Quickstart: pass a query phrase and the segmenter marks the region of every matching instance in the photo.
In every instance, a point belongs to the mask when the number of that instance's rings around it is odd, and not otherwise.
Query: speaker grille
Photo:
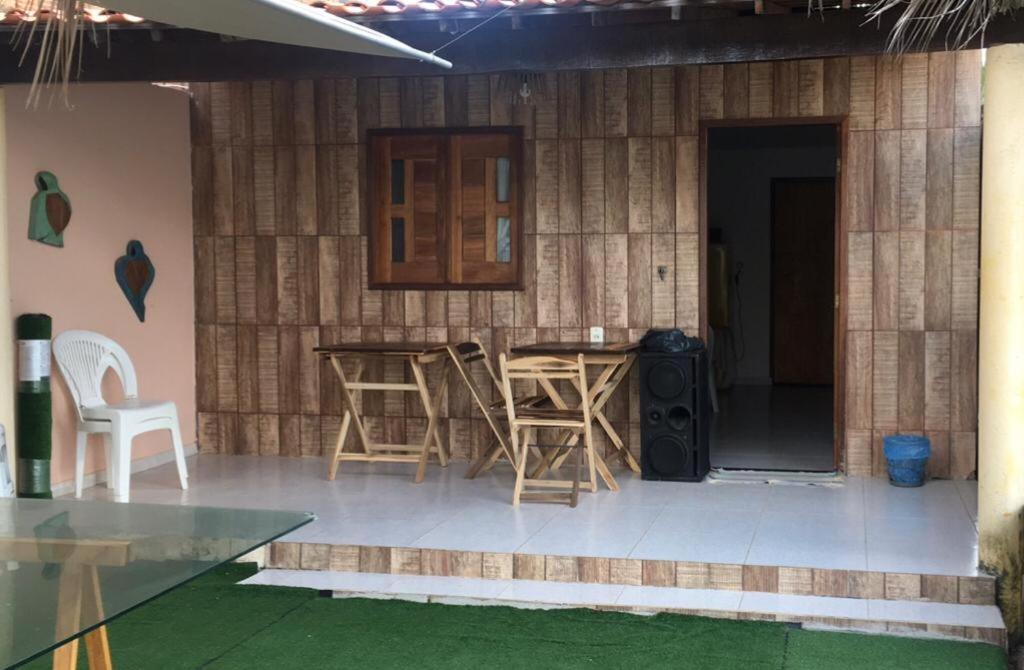
[[[669,477],[677,477],[693,469],[689,466],[688,450],[683,441],[672,435],[662,435],[651,440],[648,449],[648,458],[651,469],[659,475]]]
[[[688,385],[687,375],[682,366],[667,361],[654,364],[649,371],[647,378],[648,389],[655,397],[668,400],[673,399],[682,394],[686,389]]]
[[[701,481],[708,470],[709,409],[707,384],[708,368],[706,351],[670,353],[643,352],[640,356],[641,445],[641,466],[643,479],[681,481]]]

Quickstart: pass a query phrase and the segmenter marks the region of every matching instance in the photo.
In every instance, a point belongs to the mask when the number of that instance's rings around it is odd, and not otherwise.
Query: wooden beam
[[[749,16],[725,19],[599,26],[546,27],[542,21],[525,30],[514,31],[497,21],[473,32],[441,53],[456,65],[448,74],[478,74],[512,70],[600,69],[659,65],[741,62],[877,54],[885,52],[885,42],[894,19],[866,24],[863,9],[819,13]],[[109,59],[105,42],[99,48],[85,47],[81,81],[197,81],[320,78],[344,76],[399,76],[443,74],[437,68],[410,60],[364,56],[251,41],[221,41],[206,34],[189,31],[168,31],[159,43],[146,38],[114,42]],[[986,45],[1024,41],[1024,12],[998,18],[986,30]],[[18,68],[19,51],[0,54],[0,84],[30,81],[34,59],[31,55],[23,67]],[[441,44],[445,36],[434,30],[414,30],[408,25],[396,27],[395,35],[428,52]],[[933,44],[936,51],[944,48],[940,38]]]

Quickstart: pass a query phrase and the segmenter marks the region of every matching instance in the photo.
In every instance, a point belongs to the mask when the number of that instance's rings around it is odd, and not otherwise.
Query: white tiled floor
[[[494,603],[565,606],[624,606],[652,609],[714,610],[726,612],[777,613],[795,616],[831,617],[847,619],[1000,628],[1003,624],[996,606],[959,605],[925,602],[868,600],[815,596],[784,595],[752,592],[514,580],[496,580],[444,577],[431,577],[321,571],[264,570],[243,583],[302,587],[371,597],[405,597],[428,596],[433,599],[463,598]]]
[[[347,463],[335,482],[326,481],[320,459],[201,455],[190,459],[190,490],[180,491],[173,464],[133,475],[132,501],[306,510],[315,512],[319,519],[288,537],[297,541],[564,555],[621,557],[959,575],[977,575],[976,482],[933,481],[918,489],[897,489],[883,480],[850,478],[842,485],[813,486],[776,484],[647,482],[629,473],[617,471],[621,492],[582,493],[578,509],[560,505],[524,504],[515,509],[510,505],[511,471],[503,466],[474,480],[464,480],[465,463],[444,469],[431,465],[424,484],[413,484],[413,466]],[[90,488],[86,496],[106,497],[106,488]]]

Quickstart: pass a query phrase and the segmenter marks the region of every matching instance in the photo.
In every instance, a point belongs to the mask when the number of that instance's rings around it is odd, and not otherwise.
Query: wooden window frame
[[[367,130],[367,181],[368,288],[389,290],[524,290],[523,263],[525,236],[523,209],[524,196],[523,131],[522,126],[491,126],[486,127],[418,128],[383,128]],[[442,218],[442,233],[439,237],[439,258],[443,279],[437,282],[395,281],[382,281],[379,276],[378,254],[382,244],[377,182],[381,169],[378,143],[384,139],[402,136],[419,136],[443,138],[445,147],[443,164],[444,190],[439,206],[439,213]],[[512,252],[513,280],[506,282],[479,282],[452,281],[452,261],[456,247],[453,232],[461,228],[461,222],[457,223],[458,214],[454,208],[456,186],[452,182],[451,157],[447,152],[453,136],[494,135],[509,135],[511,170],[510,182],[515,184],[515,191],[510,199],[514,214],[512,218]],[[412,186],[406,183],[407,190]]]

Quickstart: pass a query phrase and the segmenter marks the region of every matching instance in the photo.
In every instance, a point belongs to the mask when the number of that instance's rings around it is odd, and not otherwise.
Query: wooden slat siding
[[[252,134],[253,144],[259,146],[270,146],[274,145],[273,122],[273,90],[272,83],[268,81],[254,81],[251,85],[252,119]]]
[[[803,116],[822,116],[824,107],[824,65],[821,59],[798,60],[798,115]]]
[[[975,230],[957,230],[952,233],[951,302],[951,328],[958,330],[973,330],[978,328],[979,268],[979,232]]]
[[[380,78],[378,84],[379,126],[388,128],[402,127],[401,104],[402,95],[399,80],[395,78]]]
[[[296,146],[295,153],[295,204],[296,232],[300,235],[316,235],[318,227],[317,214],[317,162],[316,147],[312,145]]]
[[[232,197],[231,210],[233,235],[251,235],[255,231],[254,208],[253,175],[253,159],[251,147],[236,146],[231,149],[231,175],[232,179],[231,192]]]
[[[450,127],[464,127],[470,125],[469,118],[468,91],[468,79],[466,75],[443,77],[444,99],[444,123]]]
[[[628,94],[627,73],[626,69],[613,69],[604,71],[604,123],[606,137],[625,137],[628,133]]]
[[[874,158],[875,154],[874,133],[868,132],[851,132],[849,135],[843,169],[843,176],[846,180],[845,199],[846,214],[845,225],[849,231],[873,231],[874,199]]]
[[[923,330],[924,326],[925,240],[924,231],[899,232],[899,330]]]
[[[872,384],[873,394],[873,407],[872,416],[874,428],[882,431],[895,430],[898,426],[900,353],[899,348],[899,333],[891,331],[875,331],[873,342]]]
[[[233,413],[221,413],[218,418],[218,453],[231,454],[236,453],[237,437],[237,414]]]
[[[879,130],[886,129],[897,129],[902,127],[902,72],[901,61],[897,56],[885,55],[876,58],[875,116],[875,128]]]
[[[385,290],[381,292],[382,299],[383,319],[383,326],[399,327],[405,325],[405,314],[404,309],[405,305],[403,292],[390,290]]]
[[[421,90],[422,120],[421,125],[427,127],[444,127],[445,123],[445,103],[444,78],[439,76],[420,78]]]
[[[873,277],[874,264],[873,251],[873,234],[869,232],[852,232],[848,234],[847,253],[847,329],[853,330],[871,331],[873,322],[874,300]]]
[[[925,435],[930,439],[930,455],[926,467],[926,476],[931,479],[948,479],[950,475],[950,434],[948,430],[940,431],[926,431]],[[928,576],[921,576],[923,581]],[[921,597],[926,597],[923,593]]]
[[[629,237],[625,234],[615,234],[605,235],[606,279],[605,283],[606,289],[605,299],[606,319],[607,328],[629,328],[630,303],[634,295],[629,290],[628,280],[631,273],[629,247]]]
[[[868,331],[849,331],[847,335],[847,353],[846,368],[845,411],[846,427],[850,429],[868,429],[872,428],[873,378],[872,373],[873,351],[872,333]]]
[[[929,229],[947,230],[953,226],[953,177],[954,131],[950,128],[929,130],[927,134],[926,205],[927,220],[926,224]]]
[[[212,143],[216,145],[231,145],[231,132],[232,112],[229,82],[214,82],[209,85],[209,97],[210,131]]]
[[[293,236],[281,236],[276,238],[277,322],[283,324],[294,324],[298,322],[299,313],[298,276],[298,248],[297,238]]]
[[[196,383],[197,409],[201,412],[216,412],[218,408],[217,387],[217,329],[215,325],[207,325],[197,324],[195,341],[196,355]]]
[[[557,327],[559,323],[559,301],[560,297],[559,278],[559,244],[558,235],[536,235],[537,255],[537,325],[543,327]]]
[[[213,176],[213,199],[212,210],[213,232],[218,235],[234,235],[233,192],[232,159],[230,146],[214,146],[212,156]]]
[[[338,146],[317,146],[316,161],[316,172],[314,176],[316,180],[316,233],[320,235],[339,235],[339,190],[338,167]]]
[[[600,138],[605,136],[604,91],[604,72],[600,70],[584,70],[580,75],[581,83],[580,99],[581,115],[581,136],[585,138]]]
[[[628,238],[628,293],[629,297],[628,312],[628,324],[630,328],[646,328],[652,321],[652,303],[651,286],[652,264],[651,235],[646,233],[629,233]]]
[[[794,117],[799,115],[799,67],[797,61],[780,61],[773,64],[773,116],[781,118]]]
[[[955,479],[968,479],[974,477],[977,471],[977,432],[953,432],[951,436],[950,475]]]
[[[293,83],[293,105],[294,143],[302,145],[310,145],[316,143],[316,122],[315,109],[314,86],[312,80],[299,80]]]
[[[405,325],[411,327],[420,327],[426,325],[426,295],[425,291],[419,290],[408,290],[403,293],[404,303]]]
[[[600,139],[584,139],[581,143],[581,219],[582,232],[586,234],[603,234],[605,229],[604,221],[605,211],[604,193],[605,189],[605,154],[604,141]]]
[[[558,100],[558,137],[563,138],[581,138],[581,86],[580,73],[576,71],[562,71],[557,74],[558,88],[557,92]]]
[[[214,413],[199,412],[197,415],[197,434],[198,450],[202,453],[216,453],[218,448],[218,436],[219,430],[218,419],[218,415]]]
[[[629,231],[630,201],[629,176],[630,157],[629,144],[627,140],[623,138],[605,140],[605,176],[604,180],[605,196],[605,230],[609,233],[623,233]]]
[[[490,84],[488,75],[470,75],[467,79],[467,103],[468,125],[473,126],[490,125]]]
[[[236,327],[232,325],[217,325],[216,330],[216,353],[217,409],[221,412],[237,412],[237,336]]]
[[[868,130],[874,130],[875,126],[876,82],[876,59],[872,56],[858,56],[850,59],[850,75],[849,126],[851,131]]]
[[[586,328],[591,326],[605,323],[605,241],[603,235],[582,235],[582,326]]]
[[[851,58],[830,58],[824,60],[823,79],[823,114],[827,116],[842,116],[850,113]]]
[[[753,118],[768,118],[772,116],[773,104],[773,65],[769,62],[749,63],[749,72],[748,76],[749,84],[748,102],[749,116]]]
[[[277,239],[269,236],[257,236],[255,240],[256,272],[256,289],[257,321],[262,324],[277,323],[278,303],[277,274]]]
[[[951,322],[952,292],[952,232],[948,230],[931,230],[926,232],[925,241],[925,287],[924,310],[924,326],[927,331],[949,330]]]
[[[359,148],[355,145],[341,145],[336,149],[337,163],[338,215],[338,230],[340,235],[357,235],[361,232],[360,181],[358,167],[361,163],[359,155]]]
[[[235,276],[235,250],[233,237],[217,237],[214,245],[215,269],[216,297],[216,308],[215,313],[216,323],[235,323],[237,314],[236,305]]]
[[[278,396],[279,412],[284,413],[298,413],[300,406],[299,380],[300,376],[300,350],[299,330],[297,326],[280,326],[278,330]]]
[[[950,128],[954,126],[955,95],[956,54],[952,52],[933,52],[928,55],[928,83],[927,124],[928,128]]]
[[[650,136],[652,129],[652,81],[651,68],[632,68],[627,70],[627,135],[632,136]]]
[[[748,64],[744,63],[726,64],[723,69],[723,117],[729,119],[741,119],[750,117],[750,88]]]
[[[278,369],[278,335],[276,327],[266,326],[260,326],[257,330],[257,338],[259,369],[258,375],[259,385],[259,410],[264,413],[277,413],[279,406]]]
[[[313,350],[320,344],[319,335],[319,328],[315,326],[302,326],[299,330],[299,409],[302,414],[315,415],[320,413],[320,373],[318,357]]]
[[[253,325],[239,325],[237,331],[237,374],[238,378],[237,403],[239,412],[248,412],[255,413],[259,411],[258,383],[258,372],[259,368],[257,327]]]
[[[296,168],[296,148],[292,146],[279,146],[274,147],[274,187],[276,234],[281,235],[294,235],[297,231]]]
[[[402,127],[412,128],[425,126],[425,113],[423,95],[423,78],[400,78],[396,88],[398,92],[398,108],[399,122]],[[382,110],[384,109],[382,88]]]
[[[558,326],[565,328],[579,328],[583,325],[582,318],[582,258],[581,237],[577,235],[559,235],[558,280],[559,297],[558,302]]]
[[[981,128],[976,127],[958,128],[954,130],[954,145],[952,199],[952,219],[954,227],[960,229],[976,229],[980,223]]]
[[[628,141],[628,229],[630,233],[650,232],[652,228],[651,211],[651,196],[652,190],[651,179],[652,159],[650,138],[632,137]]]
[[[192,177],[192,185],[193,230],[195,235],[210,235],[214,234],[213,213],[213,159],[212,146],[193,146],[191,161]]]
[[[236,314],[238,323],[257,323],[256,276],[256,261],[255,238],[250,236],[234,237],[235,247],[235,274],[234,287],[236,295]]]
[[[699,314],[699,283],[700,279],[699,258],[700,249],[699,238],[698,234],[677,234],[676,239],[676,326],[688,333],[698,332],[700,327]]]
[[[928,66],[929,54],[906,54],[901,60],[901,127],[905,129],[926,127],[928,118]]]
[[[357,134],[360,141],[366,136],[366,129],[380,127],[380,83],[378,78],[361,78],[356,80],[356,105]]]
[[[675,69],[671,67],[653,67],[651,73],[651,133],[655,136],[671,136],[675,134]]]
[[[558,137],[559,127],[561,121],[557,95],[558,87],[558,74],[554,72],[547,72],[542,75],[546,93],[537,100],[534,106],[534,134],[537,139],[552,139]],[[509,125],[511,118],[501,118],[496,114],[497,108],[492,100],[492,125]],[[513,115],[529,111],[529,106],[517,105],[510,111]]]
[[[362,267],[360,238],[356,236],[344,236],[337,239],[338,274],[336,283],[333,288],[329,289],[327,295],[329,299],[331,291],[336,291],[340,301],[339,312],[339,320],[342,325],[361,325],[361,304],[359,288],[361,284]],[[332,278],[329,272],[325,277],[321,275],[321,282],[330,281]],[[330,243],[328,243],[328,254],[330,250]]]
[[[582,229],[581,216],[582,198],[581,187],[581,145],[578,139],[558,140],[558,231],[562,233],[580,233]]]
[[[700,80],[700,65],[687,65],[675,67],[675,131],[677,135],[696,135],[698,131],[699,120]]]
[[[193,146],[208,146],[213,144],[211,118],[211,97],[210,84],[206,82],[191,82],[189,86],[190,98],[189,108],[190,114],[190,138]]]
[[[898,230],[900,226],[900,196],[901,133],[897,131],[875,131],[874,185],[873,201],[874,217],[874,230],[879,231],[891,231]]]
[[[905,130],[901,132],[900,149],[900,229],[904,231],[909,230],[921,230],[925,229],[927,216],[926,205],[927,200],[926,185],[927,132],[923,130]]]
[[[721,119],[724,115],[724,65],[700,65],[698,114],[700,119]]]
[[[253,152],[253,211],[255,231],[257,235],[276,235],[275,158],[273,147],[254,147]]]
[[[299,416],[295,414],[287,414],[279,416],[280,436],[280,455],[285,456],[301,456],[300,431],[300,427]]]
[[[258,454],[259,444],[259,434],[258,417],[254,414],[239,414],[237,418],[238,426],[236,453],[246,455],[254,455]]]
[[[208,236],[198,237],[194,237],[194,286],[196,322],[200,324],[215,324],[217,320],[216,309],[216,263],[215,256],[216,238]]]
[[[977,353],[978,343],[977,332],[973,330],[956,330],[951,333],[951,353],[950,430],[973,433],[977,428],[978,407],[977,390]]]
[[[295,144],[295,124],[293,94],[293,82],[275,79],[272,83],[271,109],[272,133],[273,143],[277,145]]]
[[[898,428],[902,431],[921,431],[924,427],[925,383],[925,331],[900,331],[899,336]]]
[[[925,332],[925,362],[924,393],[925,397],[924,416],[924,427],[928,430],[948,431],[950,427],[950,391],[951,337],[948,331]]]
[[[676,266],[675,251],[675,235],[670,233],[656,233],[652,235],[651,311],[651,325],[656,328],[674,328],[676,323],[675,306],[675,279],[673,270]],[[659,266],[666,267],[666,274],[662,278],[658,273]]]
[[[314,81],[314,106],[316,143],[322,145],[332,145],[338,142],[338,135],[339,125],[337,118],[339,111],[344,107],[354,110],[355,106],[341,105],[337,98],[337,88],[340,81],[332,79],[319,79]],[[348,79],[353,85],[354,94],[354,83],[353,79]]]
[[[534,142],[536,161],[536,228],[538,233],[557,233],[559,229],[558,217],[559,213],[559,146],[557,140],[538,140]]]
[[[847,430],[845,435],[846,455],[846,464],[845,471],[847,475],[871,477],[872,473],[872,434],[870,430]]]
[[[653,232],[674,232],[675,228],[675,139],[665,137],[656,137],[652,139],[651,158],[651,180],[652,184],[651,199],[651,227]]]
[[[955,81],[954,126],[959,127],[976,127],[981,125],[981,85],[982,67],[981,50],[965,50],[956,53],[955,68]]]
[[[676,138],[675,158],[676,162],[675,172],[676,186],[675,190],[676,204],[676,231],[680,233],[698,233],[699,225],[699,144],[697,137],[685,136]]]
[[[524,284],[524,290],[515,292],[515,324],[517,328],[530,327],[536,326],[537,320],[537,269],[536,262],[538,257],[536,247],[536,235],[527,235],[524,239],[524,246],[522,260],[523,264]],[[452,294],[449,294],[449,302]]]
[[[335,138],[338,143],[354,143],[360,141],[363,136],[359,132],[358,84],[355,78],[349,77],[345,77],[335,80]]]
[[[315,325],[320,322],[319,307],[319,249],[318,238],[311,236],[299,236],[297,240],[297,252],[298,274],[297,288],[298,300],[298,323],[308,325]]]

